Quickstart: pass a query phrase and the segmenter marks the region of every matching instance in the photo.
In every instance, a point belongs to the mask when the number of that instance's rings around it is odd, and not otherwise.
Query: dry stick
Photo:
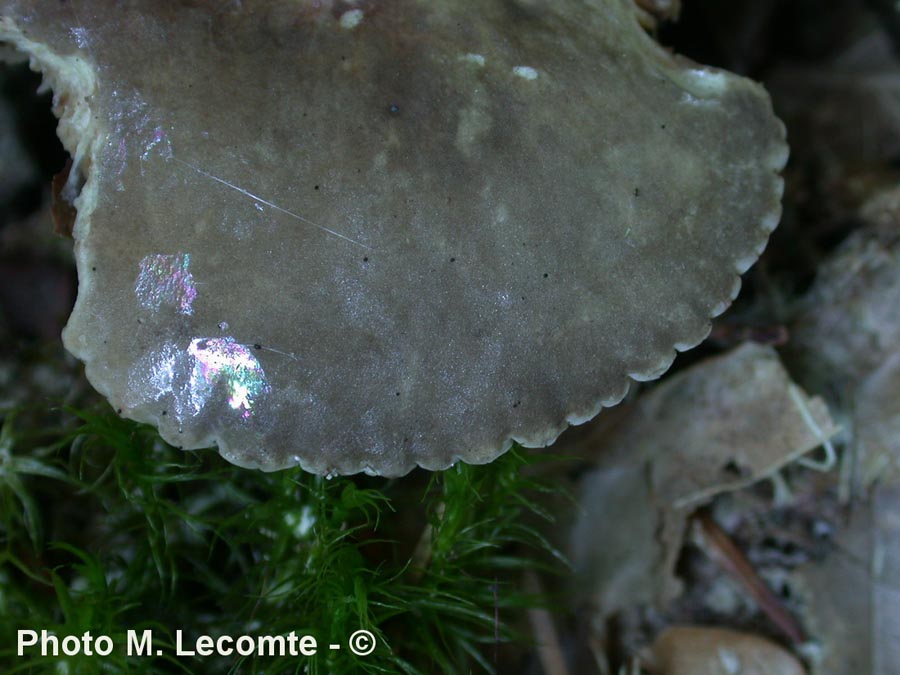
[[[539,660],[545,675],[568,675],[568,670],[553,621],[549,611],[542,608],[530,608],[527,613],[535,639]],[[543,597],[543,589],[536,573],[532,570],[526,570],[523,574],[523,583],[525,591],[538,597]]]
[[[759,576],[751,564],[730,538],[706,511],[700,511],[693,517],[699,525],[701,533],[707,546],[707,552],[722,568],[743,585],[762,610],[779,629],[795,644],[802,644],[805,640],[802,628],[773,592]]]

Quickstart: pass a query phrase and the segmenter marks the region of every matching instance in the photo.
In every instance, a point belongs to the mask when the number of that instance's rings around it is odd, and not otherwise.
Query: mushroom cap
[[[156,425],[166,441],[188,449],[215,445],[236,465],[272,470],[298,465],[317,473],[401,475],[416,465],[437,470],[457,461],[489,462],[516,441],[530,447],[550,444],[569,423],[582,423],[624,396],[630,379],[654,379],[668,368],[676,352],[699,343],[739,290],[739,276],[755,261],[779,219],[785,134],[761,85],[673,57],[641,31],[631,0],[261,0],[227,3],[209,1],[1,0],[0,37],[29,53],[55,91],[61,137],[85,176],[74,233],[80,288],[64,337],[66,347],[85,363],[90,382],[126,417]]]

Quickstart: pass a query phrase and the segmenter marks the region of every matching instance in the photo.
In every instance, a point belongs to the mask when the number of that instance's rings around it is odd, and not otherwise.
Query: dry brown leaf
[[[823,561],[800,568],[794,575],[794,585],[805,606],[804,621],[820,649],[812,670],[814,675],[893,675],[900,671],[900,643],[897,639],[897,628],[900,624],[900,486],[880,486],[875,489],[870,503],[857,505],[850,521],[837,533],[836,550]]]
[[[851,452],[847,459],[852,470],[844,473],[853,476],[853,494],[861,494],[877,480],[894,480],[900,449],[900,396],[898,391],[900,376],[900,187],[876,193],[859,211],[859,217],[869,225],[850,236],[820,268],[816,281],[797,307],[791,330],[790,359],[805,387],[828,393],[849,421],[845,439]],[[850,494],[845,488],[842,493],[845,502]],[[880,475],[888,468],[891,475]]]
[[[606,617],[627,606],[649,602],[666,603],[679,589],[672,573],[684,536],[687,517],[694,508],[721,492],[740,488],[767,476],[828,440],[837,430],[820,398],[808,398],[789,378],[772,348],[749,343],[725,355],[703,362],[675,376],[641,397],[613,429],[605,428],[591,439],[603,464],[582,481],[583,511],[572,532],[572,556],[600,613]]]
[[[804,675],[806,671],[797,659],[775,643],[752,634],[717,628],[685,626],[673,626],[660,633],[653,647],[655,661],[661,675]]]

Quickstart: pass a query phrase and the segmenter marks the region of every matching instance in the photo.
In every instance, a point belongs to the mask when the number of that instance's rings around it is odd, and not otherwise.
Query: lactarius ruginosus
[[[85,362],[87,377],[124,416],[156,425],[165,440],[187,449],[212,445],[235,464],[271,470],[297,465],[318,473],[402,475],[416,465],[438,470],[456,461],[488,462],[516,441],[528,446],[549,445],[568,424],[584,422],[624,397],[630,379],[651,380],[666,370],[676,353],[699,343],[739,290],[739,276],[757,259],[778,219],[786,141],[764,90],[755,82],[681,59],[662,49],[641,29],[632,0],[247,0],[233,4],[208,0],[0,0],[0,39],[27,53],[54,92],[60,137],[73,158],[71,194],[79,192],[74,237],[80,285],[77,303],[63,336],[67,348]]]

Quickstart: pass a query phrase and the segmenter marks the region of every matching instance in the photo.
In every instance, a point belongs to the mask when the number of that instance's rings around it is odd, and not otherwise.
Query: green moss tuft
[[[110,635],[116,647],[109,657],[17,658],[15,644],[0,647],[3,673],[153,673],[198,672],[261,673],[455,673],[497,670],[498,649],[528,640],[515,630],[524,610],[542,601],[519,590],[519,574],[526,569],[559,570],[566,563],[530,522],[549,518],[533,501],[547,487],[525,476],[524,468],[538,459],[516,448],[486,467],[460,464],[440,474],[418,472],[399,480],[352,477],[329,480],[294,470],[267,474],[234,468],[211,452],[181,452],[162,442],[152,428],[125,421],[106,409],[100,412],[64,411],[76,419],[72,432],[30,436],[14,414],[6,414],[0,438],[0,632],[14,638],[18,629],[48,629],[59,635]],[[176,630],[183,630],[183,644],[192,648],[199,635],[315,635],[319,646],[316,656],[178,657],[175,652]],[[152,630],[158,655],[139,657],[126,655],[127,631]],[[378,641],[374,653],[362,658],[347,649],[347,638],[360,628],[370,631]],[[342,643],[341,650],[328,650],[329,643]]]

